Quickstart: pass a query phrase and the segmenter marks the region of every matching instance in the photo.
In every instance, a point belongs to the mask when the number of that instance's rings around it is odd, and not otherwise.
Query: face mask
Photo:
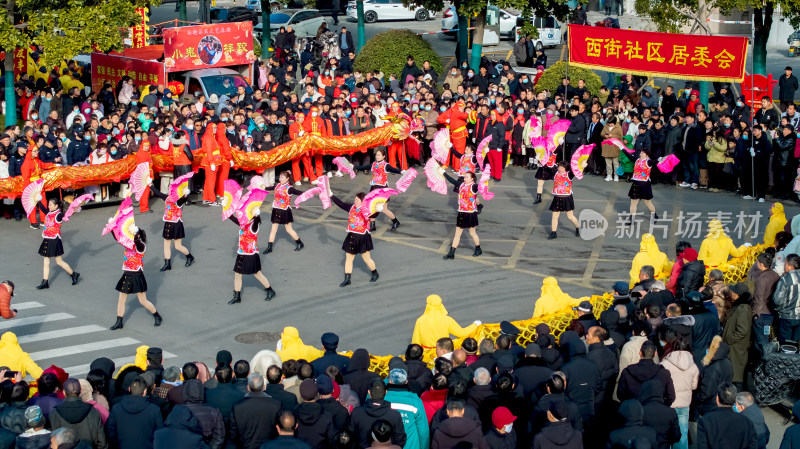
[[[736,413],[741,413],[738,409],[737,405],[735,403],[734,406],[732,408],[735,414]]]
[[[141,137],[138,137],[138,136],[134,138],[135,142],[137,142],[137,143],[141,141]]]
[[[240,132],[239,134],[243,139],[246,135],[246,132]]]
[[[67,138],[65,137],[61,137],[61,141],[64,142],[66,142]]]
[[[546,113],[548,114],[546,115],[552,115],[553,113],[553,111],[548,109]]]
[[[45,98],[45,100],[49,102],[50,100],[51,102],[51,98]]]
[[[446,107],[442,106],[441,108],[440,106],[440,110],[441,112],[445,112],[446,111]]]
[[[135,106],[136,104],[137,106],[137,101],[131,101],[131,104]]]
[[[741,137],[745,140],[749,140],[749,136],[748,135],[744,135]]]
[[[468,73],[468,77],[470,78],[474,76],[474,73],[470,73],[472,72]]]
[[[691,94],[691,90],[689,89],[687,89],[684,91],[687,96],[689,96]]]
[[[429,106],[425,106],[425,111],[430,111],[431,109],[431,107]]]
[[[522,83],[528,83],[528,79],[522,79],[522,81],[521,79]]]
[[[112,135],[118,135],[120,131],[118,130],[120,129],[115,129],[113,130],[112,131]]]
[[[626,122],[629,123],[631,123],[631,119],[630,118],[626,118]]]
[[[519,109],[517,110],[518,114],[522,115],[524,113],[524,109]]]
[[[88,114],[89,112],[90,114],[91,109],[89,108],[85,108],[84,111],[84,113]]]
[[[169,146],[169,142],[164,140],[159,140],[158,145],[162,150],[166,150]]]
[[[412,109],[412,111],[418,111],[418,107],[417,106],[413,106]]]
[[[227,122],[228,120],[228,119],[226,116],[225,118],[221,118],[222,123],[223,122]]]
[[[261,130],[263,130],[265,128],[265,124],[263,123],[261,123],[256,126]]]
[[[452,76],[457,76],[458,71],[457,73],[457,71],[454,71],[452,72],[451,73]]]
[[[85,135],[84,138],[84,140],[89,141],[91,138],[91,136],[89,135]]]
[[[410,97],[404,97],[405,102],[406,101],[410,101]]]
[[[117,153],[117,151],[115,150],[111,150],[110,153],[112,155],[116,155]]]
[[[504,426],[502,430],[506,433],[510,433],[513,429],[513,423],[507,424],[509,425]]]
[[[79,108],[75,108],[73,111],[73,113],[79,113]]]
[[[31,116],[32,120],[36,120],[38,119],[38,115],[35,115],[35,114]]]
[[[311,113],[312,117],[317,117],[318,114],[315,112],[313,112]]]

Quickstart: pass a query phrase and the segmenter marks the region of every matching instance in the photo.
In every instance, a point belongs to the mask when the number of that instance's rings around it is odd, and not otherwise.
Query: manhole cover
[[[235,339],[238,342],[248,344],[262,344],[266,343],[277,342],[280,338],[280,333],[262,332],[252,332],[248,333],[244,333],[236,336]]]

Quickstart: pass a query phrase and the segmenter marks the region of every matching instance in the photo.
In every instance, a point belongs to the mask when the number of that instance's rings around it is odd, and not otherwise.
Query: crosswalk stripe
[[[28,343],[52,339],[62,338],[86,334],[94,332],[98,332],[107,330],[107,328],[96,325],[85,325],[87,326],[82,326],[43,332],[27,335],[18,335],[18,340],[20,344]]]
[[[12,308],[19,310],[26,310],[40,307],[44,307],[45,305],[41,303],[33,301],[29,302],[24,302],[12,304]]]
[[[68,319],[75,318],[73,315],[66,313],[53,313],[55,314],[50,314],[7,320],[0,322],[0,330],[20,327],[33,324],[37,324]]]
[[[107,340],[52,349],[30,353],[30,357],[35,361],[60,357],[107,349],[129,345],[136,345],[140,343],[137,339],[126,337],[117,339]]]
[[[90,370],[90,364],[83,365],[79,365],[71,367],[63,368],[71,377],[79,376],[87,374]],[[128,356],[115,359],[111,359],[114,363],[117,371],[123,366],[134,362],[136,356]],[[164,360],[177,357],[176,355],[168,352],[163,352],[162,356]]]

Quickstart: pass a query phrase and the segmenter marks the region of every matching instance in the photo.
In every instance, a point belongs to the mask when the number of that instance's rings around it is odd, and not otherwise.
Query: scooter
[[[796,39],[792,39],[789,43],[789,56],[791,57],[798,56],[800,53],[800,38]]]

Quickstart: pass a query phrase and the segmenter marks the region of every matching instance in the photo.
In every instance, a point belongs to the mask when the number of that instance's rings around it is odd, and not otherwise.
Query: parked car
[[[302,9],[306,7],[302,0],[270,0],[271,13],[275,13],[282,9]],[[330,15],[332,11],[332,0],[315,0],[315,7],[321,14]],[[247,0],[246,7],[260,13],[262,10],[261,0]],[[346,1],[342,1],[340,4],[340,14],[345,14],[347,5]]]
[[[320,11],[313,9],[283,9],[270,14],[270,33],[273,38],[278,32],[281,26],[287,27],[292,26],[297,37],[304,37],[315,36],[319,27],[325,20],[321,15]],[[254,27],[254,37],[260,41],[262,34],[262,24],[259,24]]]
[[[260,15],[253,10],[245,7],[233,7],[229,8],[211,8],[210,13],[211,21],[216,23],[225,22],[241,22],[250,21],[255,25],[259,23],[259,19]]]
[[[534,26],[539,30],[539,38],[535,44],[536,48],[551,47],[561,44],[561,38],[560,25],[553,15],[543,18],[533,17]],[[499,9],[499,17],[498,17],[500,37],[514,41],[518,40],[518,30],[523,26],[522,17],[503,9]],[[457,34],[458,30],[458,19],[455,7],[451,6],[443,12],[442,25],[441,27],[444,34],[453,36]],[[486,44],[486,30],[484,36]]]
[[[436,11],[430,11],[423,7],[419,6],[410,7],[404,6],[402,2],[397,0],[364,0],[364,19],[366,23],[371,23],[381,20],[410,20],[425,21],[435,17]],[[347,17],[353,19],[357,19],[357,7],[355,1],[350,1],[347,6]]]

